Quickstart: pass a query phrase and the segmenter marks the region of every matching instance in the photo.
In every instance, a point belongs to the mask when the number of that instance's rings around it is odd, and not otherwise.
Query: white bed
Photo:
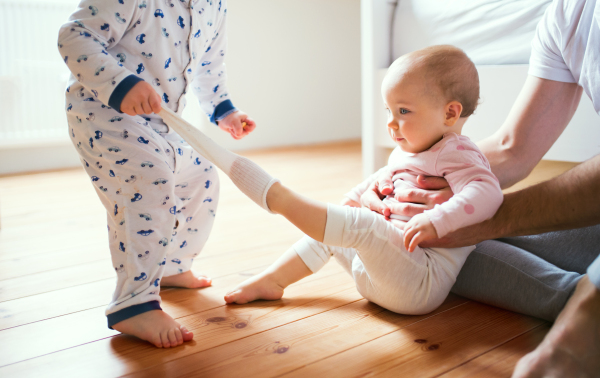
[[[476,64],[479,72],[481,85],[481,103],[476,112],[466,124],[464,133],[476,142],[492,134],[502,124],[515,100],[527,76],[530,45],[537,23],[552,0],[361,0],[362,47],[362,118],[363,174],[368,175],[386,163],[390,148],[394,147],[386,132],[386,116],[379,88],[387,68],[392,61],[403,54],[426,46],[438,44],[451,44],[462,48]],[[600,119],[594,110],[588,97],[584,95],[577,111],[570,125],[544,158],[549,160],[582,161],[600,153]]]

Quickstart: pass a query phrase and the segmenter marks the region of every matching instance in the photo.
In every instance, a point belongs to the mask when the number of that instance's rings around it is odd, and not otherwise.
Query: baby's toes
[[[183,337],[180,328],[175,328],[174,331],[176,337],[177,343],[177,345],[181,345],[183,342]]]
[[[175,329],[177,328],[173,328],[168,331],[168,335],[170,346],[172,346],[173,347],[178,345],[178,341],[176,336],[175,333]]]
[[[164,348],[168,348],[171,346],[168,335],[168,331],[162,331],[160,335],[161,335],[161,340],[163,349]]]
[[[188,331],[186,327],[182,326],[179,327],[183,338],[183,341],[189,341],[193,339],[193,332]]]

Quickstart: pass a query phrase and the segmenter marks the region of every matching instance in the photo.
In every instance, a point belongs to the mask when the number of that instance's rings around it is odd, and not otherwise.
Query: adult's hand
[[[445,179],[437,177],[429,177],[421,175],[417,176],[417,183],[422,189],[415,188],[398,190],[395,197],[400,203],[386,205],[381,201],[385,196],[393,191],[392,176],[390,172],[380,176],[368,189],[361,197],[361,204],[365,207],[384,215],[387,219],[391,213],[411,217],[432,208],[437,204],[444,203],[454,195]]]

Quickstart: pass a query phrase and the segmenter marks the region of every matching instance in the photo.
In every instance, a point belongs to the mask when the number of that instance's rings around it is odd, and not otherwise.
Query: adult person
[[[441,239],[420,244],[424,247],[456,247],[480,243],[466,261],[452,292],[484,302],[550,320],[557,320],[538,348],[519,360],[512,377],[600,377],[600,217],[600,154],[558,177],[523,190],[505,195],[503,204],[493,218],[480,224],[461,229]],[[600,114],[600,0],[555,0],[549,7],[540,22],[532,46],[529,75],[522,90],[505,122],[496,133],[478,144],[487,157],[503,188],[508,187],[526,177],[549,149],[569,123],[584,91],[592,100],[595,110]],[[381,202],[381,192],[391,184],[388,177],[381,177],[361,198],[361,204],[387,216],[391,212],[411,216],[446,200],[453,194],[442,180],[435,178],[419,178],[423,188],[439,191],[413,190],[403,193],[401,199],[406,202],[391,208]]]

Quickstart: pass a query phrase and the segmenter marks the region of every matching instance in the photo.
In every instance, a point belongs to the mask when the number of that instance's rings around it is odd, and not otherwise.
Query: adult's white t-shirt
[[[537,27],[536,35],[532,43],[532,50],[530,61],[529,74],[538,77],[555,81],[577,83],[582,86],[586,94],[591,98],[596,112],[600,114],[600,3],[595,0],[555,0],[548,8]]]

